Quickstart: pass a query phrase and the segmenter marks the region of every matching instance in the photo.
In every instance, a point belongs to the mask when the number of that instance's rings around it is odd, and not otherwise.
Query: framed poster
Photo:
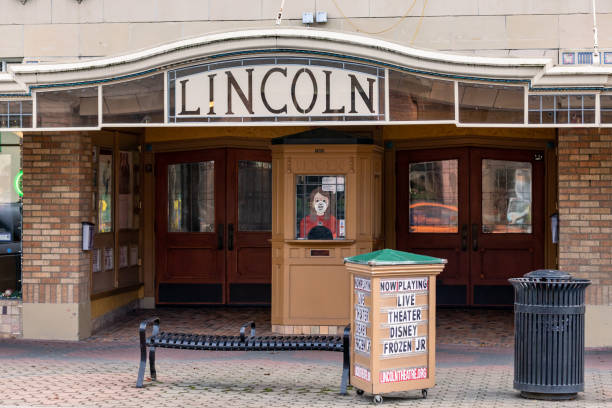
[[[112,232],[112,196],[113,198],[112,190],[113,186],[112,179],[113,158],[112,151],[106,150],[101,150],[99,155],[98,172],[98,221],[98,232],[101,233]]]
[[[105,248],[104,251],[104,270],[110,270],[114,269],[114,265],[113,248]]]
[[[92,252],[92,271],[95,272],[101,272],[101,257],[100,255],[101,251],[98,247],[98,249],[94,249]]]
[[[122,246],[118,249],[120,249],[119,260],[119,266],[120,268],[124,268],[128,267],[128,246],[126,245],[127,246]]]

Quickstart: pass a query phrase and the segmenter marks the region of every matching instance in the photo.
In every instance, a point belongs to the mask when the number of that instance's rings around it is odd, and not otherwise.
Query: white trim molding
[[[415,73],[430,74],[457,79],[526,82],[531,87],[580,87],[599,88],[612,85],[612,69],[605,66],[554,66],[548,58],[493,58],[458,55],[416,49],[387,41],[354,34],[304,28],[275,28],[247,30],[213,34],[179,41],[123,55],[67,63],[19,64],[9,64],[7,73],[0,76],[0,94],[19,92],[30,93],[33,88],[49,86],[83,84],[100,81],[105,82],[140,74],[208,60],[214,58],[233,57],[247,54],[279,52],[303,54],[307,53],[359,60],[366,62],[415,71]]]

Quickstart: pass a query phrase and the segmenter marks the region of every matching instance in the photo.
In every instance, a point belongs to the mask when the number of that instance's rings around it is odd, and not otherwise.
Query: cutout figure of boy
[[[314,240],[334,239],[337,238],[337,221],[334,215],[330,214],[331,197],[329,192],[325,191],[319,186],[310,193],[309,200],[311,211],[309,215],[304,217],[300,222],[300,238],[306,238]]]

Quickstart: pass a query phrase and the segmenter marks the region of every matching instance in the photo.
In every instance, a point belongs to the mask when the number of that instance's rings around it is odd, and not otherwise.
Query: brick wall
[[[577,277],[590,279],[593,283],[587,290],[586,304],[597,305],[612,305],[612,129],[560,129],[558,144],[560,236],[559,255],[559,268]]]
[[[69,134],[47,134],[41,135],[25,134],[23,140],[23,261],[22,278],[24,303],[78,303],[89,302],[89,255],[81,251],[81,222],[89,219],[91,214],[92,196],[91,137],[87,135],[76,133]]]

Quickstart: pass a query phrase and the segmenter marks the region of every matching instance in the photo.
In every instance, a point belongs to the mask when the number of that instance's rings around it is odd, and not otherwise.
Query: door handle
[[[218,242],[217,249],[219,250],[223,250],[224,246],[224,224],[218,224]]]
[[[473,251],[478,251],[478,233],[479,231],[478,224],[472,224],[472,247]]]
[[[230,252],[231,251],[234,249],[234,228],[233,224],[228,224],[228,241],[227,248]]]
[[[468,241],[468,228],[467,224],[464,224],[461,228],[461,250],[463,251],[467,251]]]

